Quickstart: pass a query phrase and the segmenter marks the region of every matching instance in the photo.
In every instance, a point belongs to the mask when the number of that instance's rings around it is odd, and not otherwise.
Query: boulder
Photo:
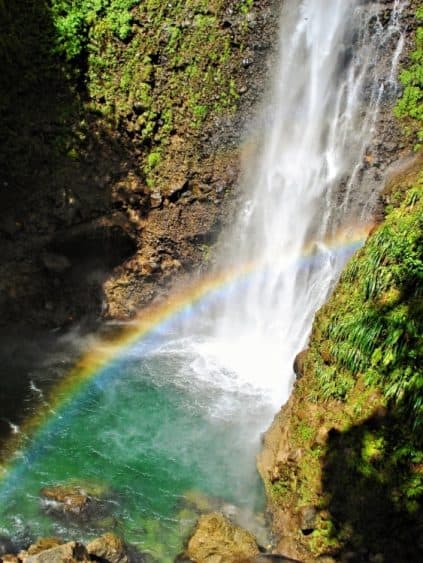
[[[263,553],[258,556],[243,561],[242,563],[296,563],[300,563],[298,560],[289,558],[284,556],[285,555]]]
[[[295,358],[294,361],[293,368],[297,378],[301,378],[303,376],[304,372],[304,361],[307,355],[307,350],[302,350],[304,351],[299,352]]]
[[[41,497],[52,504],[48,505],[54,511],[62,511],[65,513],[72,513],[78,515],[87,510],[91,500],[90,495],[82,488],[78,486],[66,485],[57,485],[59,486],[46,487],[41,490]]]
[[[61,545],[57,545],[49,549],[43,550],[38,553],[32,554],[30,552],[33,548],[37,551],[37,543],[35,546],[31,546],[28,550],[19,553],[18,558],[23,563],[67,563],[88,562],[90,559],[84,546],[76,542],[70,542]]]
[[[255,539],[251,533],[233,524],[221,514],[217,513],[212,513],[200,517],[193,534],[188,543],[185,555],[188,559],[196,563],[229,563],[254,557],[259,554],[259,549]]]
[[[112,508],[110,500],[110,492],[100,485],[92,484],[88,483],[84,484],[78,484],[71,483],[67,484],[57,485],[43,488],[40,493],[42,501],[42,506],[45,512],[50,515],[61,520],[70,520],[79,522],[94,521],[100,521],[109,515]]]
[[[36,543],[31,545],[26,551],[29,555],[36,555],[42,552],[59,546],[64,544],[65,542],[57,538],[53,538],[39,538]]]
[[[94,557],[98,560],[105,560],[109,563],[129,563],[129,559],[126,550],[125,545],[121,538],[112,533],[107,533],[93,540],[87,546],[87,550],[89,555]]]

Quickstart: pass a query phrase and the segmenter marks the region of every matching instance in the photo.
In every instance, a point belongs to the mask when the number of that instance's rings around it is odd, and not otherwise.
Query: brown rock
[[[80,522],[95,521],[101,519],[110,514],[111,507],[110,498],[111,492],[99,484],[89,482],[77,484],[72,482],[70,483],[42,488],[40,493],[42,501],[42,507],[46,513],[60,520],[71,520]]]
[[[300,511],[300,519],[301,517],[300,525],[301,531],[306,535],[310,533],[314,530],[316,526],[317,512],[314,506],[305,506]]]
[[[6,554],[1,556],[1,561],[4,563],[19,563],[19,560],[17,556],[12,554]]]
[[[27,550],[28,555],[35,555],[41,552],[54,548],[63,544],[64,542],[57,538],[39,538],[36,543],[31,545]]]
[[[106,560],[110,563],[128,563],[129,559],[125,549],[125,545],[122,539],[112,533],[107,533],[87,544],[87,550],[90,556],[93,556],[102,560]]]
[[[297,354],[295,358],[293,368],[297,378],[301,378],[304,373],[304,361],[306,357],[307,353],[307,350],[304,350]]]
[[[222,515],[218,513],[212,513],[201,517],[198,522],[195,530],[189,541],[185,556],[195,563],[229,563],[247,559],[255,556],[259,554],[259,550],[254,537],[247,531],[231,523]]]
[[[77,486],[64,485],[60,486],[46,487],[42,489],[41,496],[45,499],[57,503],[64,512],[78,514],[86,510],[90,502],[90,497],[85,490]]]
[[[90,561],[85,547],[75,542],[70,542],[40,552],[32,555],[29,552],[33,546],[26,552],[19,553],[18,558],[23,563],[73,563]]]

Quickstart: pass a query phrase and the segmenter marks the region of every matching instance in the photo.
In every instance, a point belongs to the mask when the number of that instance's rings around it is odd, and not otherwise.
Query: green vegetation
[[[64,54],[68,61],[73,61],[84,56],[90,37],[90,31],[96,22],[100,24],[104,30],[108,30],[118,38],[125,41],[131,33],[131,24],[132,20],[131,9],[137,2],[137,0],[52,0],[51,7],[54,25],[57,33],[56,48],[59,53]]]
[[[315,339],[331,353],[325,360],[316,354],[316,370],[323,398],[344,398],[355,383],[356,375],[361,374],[366,385],[380,387],[386,397],[405,410],[417,429],[423,429],[423,362],[421,336],[423,332],[423,174],[421,173],[405,191],[399,190],[391,196],[391,203],[387,208],[387,218],[369,240],[364,249],[350,262],[332,299],[319,315],[320,322],[315,329]]]
[[[175,157],[170,144],[170,134],[181,132],[188,138],[200,127],[217,114],[231,113],[235,110],[238,94],[233,72],[236,59],[232,56],[234,49],[241,51],[238,60],[242,60],[242,45],[231,46],[232,30],[221,26],[221,19],[227,7],[223,0],[216,0],[211,4],[203,2],[185,2],[181,0],[168,4],[153,0],[142,2],[131,0],[110,1],[106,0],[55,0],[52,6],[52,16],[57,35],[56,50],[81,73],[87,91],[89,109],[104,118],[112,129],[125,129],[133,143],[139,144],[144,155],[141,159],[140,170],[146,177],[146,184],[160,188],[161,177]],[[151,163],[147,154],[162,154],[160,162]],[[243,19],[239,25],[239,39],[246,33]],[[244,18],[246,3],[242,2],[237,8]]]
[[[420,148],[423,141],[423,26],[420,25],[416,31],[416,44],[415,49],[411,54],[411,64],[407,69],[403,70],[400,76],[400,80],[404,88],[403,94],[395,109],[395,115],[399,118],[406,118],[408,122],[408,127],[416,136],[417,140],[416,149]],[[423,19],[423,7],[417,8],[416,17],[420,23]]]
[[[202,131],[217,123],[216,118],[233,114],[239,98],[237,81],[249,31],[247,14],[252,6],[252,0],[228,3],[223,0],[162,2],[155,0],[53,0],[45,5],[32,0],[24,11],[16,0],[0,6],[1,26],[0,55],[3,60],[2,69],[3,87],[0,93],[0,109],[6,118],[0,129],[1,137],[8,140],[5,147],[5,163],[14,162],[30,153],[25,148],[34,143],[32,153],[42,150],[49,154],[43,160],[51,160],[50,151],[83,163],[87,146],[96,142],[99,127],[110,138],[118,139],[123,150],[137,156],[136,172],[147,184],[165,192],[171,168],[178,161],[196,167],[198,152],[195,146]],[[37,130],[52,122],[55,135],[34,139],[32,134],[20,147],[16,131],[21,135],[26,125],[42,118],[43,124],[35,126]],[[234,17],[230,24],[224,23],[230,6]],[[16,107],[16,99],[23,99],[23,92],[26,97],[20,107]],[[151,154],[160,154],[160,159],[151,160]],[[47,108],[39,107],[36,116],[33,108],[38,104]],[[17,162],[17,171],[22,168],[22,162]],[[171,140],[183,137],[183,143]],[[54,91],[61,93],[52,100]]]
[[[298,532],[298,540],[309,548],[314,555],[336,554],[345,550],[367,550],[371,554],[382,554],[385,560],[414,561],[419,548],[413,540],[418,531],[422,516],[423,482],[423,278],[423,188],[422,157],[412,167],[396,177],[385,192],[386,218],[370,236],[365,246],[352,258],[330,300],[317,314],[308,350],[303,357],[302,374],[296,385],[289,407],[289,420],[280,423],[289,434],[284,438],[289,448],[286,464],[277,467],[277,478],[267,485],[269,496],[282,512],[294,513],[310,505],[317,509],[316,528],[307,537]]]

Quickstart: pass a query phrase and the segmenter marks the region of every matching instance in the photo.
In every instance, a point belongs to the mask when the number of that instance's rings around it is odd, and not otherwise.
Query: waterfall
[[[240,509],[239,522],[257,534],[263,533],[263,520],[256,512],[262,510],[264,500],[254,461],[259,448],[259,437],[290,392],[294,377],[292,364],[297,353],[306,346],[315,312],[326,300],[348,258],[371,224],[381,183],[370,166],[372,141],[384,102],[389,110],[397,93],[395,75],[404,40],[401,28],[402,1],[393,1],[390,20],[381,19],[382,4],[355,0],[284,0],[282,10],[279,47],[273,63],[274,76],[268,99],[264,99],[260,116],[254,123],[245,155],[235,221],[230,229],[222,233],[219,254],[211,277],[219,291],[204,291],[192,307],[173,307],[166,302],[154,318],[126,335],[128,343],[109,356],[103,366],[95,354],[84,357],[79,370],[57,387],[57,402],[45,403],[44,417],[30,421],[37,430],[11,461],[0,487],[0,532],[20,542],[28,537],[59,536],[77,539],[103,529],[102,504],[98,521],[79,527],[71,518],[65,519],[45,497],[40,504],[40,491],[54,483],[88,483],[105,491],[104,507],[113,507],[113,520],[128,542],[155,555],[163,563],[171,562],[182,551],[187,530],[193,523],[193,502],[233,515]],[[31,391],[43,394],[37,383],[47,381],[49,370],[42,366],[41,374],[31,373]],[[26,428],[11,428],[26,438]]]
[[[229,293],[219,313],[214,317],[214,337],[202,347],[237,377],[240,384],[258,389],[277,405],[287,400],[294,377],[292,365],[296,354],[305,347],[315,312],[326,300],[351,252],[347,243],[368,230],[377,201],[379,186],[369,180],[365,156],[374,131],[381,102],[396,95],[395,71],[404,41],[399,22],[403,3],[395,0],[389,23],[380,21],[380,7],[358,1],[332,0],[287,0],[283,3],[279,46],[270,98],[263,102],[259,131],[255,136],[255,154],[249,153],[243,168],[242,181],[242,201],[239,205],[239,215],[229,233],[224,233],[218,268],[241,268],[246,264],[252,264],[250,277],[243,286]]]

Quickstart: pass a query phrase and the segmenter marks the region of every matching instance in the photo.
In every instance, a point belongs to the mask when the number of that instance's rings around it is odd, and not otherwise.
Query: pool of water
[[[260,389],[240,381],[236,374],[219,363],[215,344],[204,338],[171,337],[162,335],[152,345],[133,348],[123,359],[108,366],[101,377],[93,378],[65,409],[51,414],[49,424],[44,425],[16,454],[8,476],[1,485],[0,532],[20,542],[40,536],[58,536],[86,540],[108,530],[115,530],[141,551],[150,553],[162,562],[171,561],[183,548],[183,544],[201,510],[224,509],[255,531],[260,527],[264,496],[255,465],[255,456],[260,446],[260,434],[269,423],[274,407]],[[42,487],[73,483],[95,491],[101,500],[97,511],[85,517],[65,517],[40,498]]]

